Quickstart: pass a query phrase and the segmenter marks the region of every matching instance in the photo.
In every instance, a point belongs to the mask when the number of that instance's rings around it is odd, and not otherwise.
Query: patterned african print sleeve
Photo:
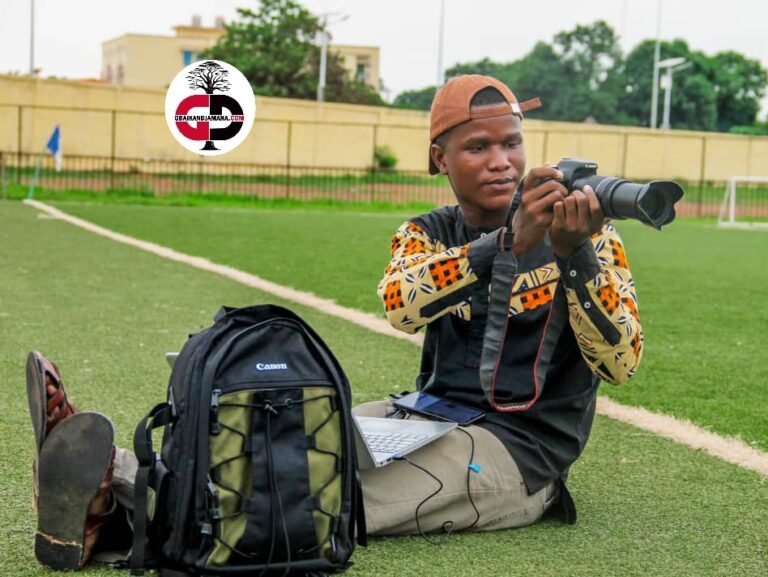
[[[609,383],[618,384],[625,382],[635,373],[641,359],[643,347],[643,335],[638,313],[636,292],[623,244],[615,228],[608,224],[588,242],[583,245],[566,261],[557,259],[568,302],[569,320],[583,357],[593,372]]]
[[[449,312],[468,320],[470,306],[467,299],[472,285],[482,278],[487,281],[490,275],[494,256],[498,251],[498,237],[500,229],[468,244],[457,247],[447,247],[432,238],[415,222],[406,222],[397,231],[392,240],[391,260],[376,291],[383,302],[388,320],[392,326],[407,333],[414,333],[421,327]]]

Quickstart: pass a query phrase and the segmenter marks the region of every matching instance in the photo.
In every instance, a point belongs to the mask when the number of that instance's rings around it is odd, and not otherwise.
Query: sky
[[[768,69],[768,40],[765,25],[768,20],[768,2],[761,0],[730,0],[722,4],[697,0],[386,0],[301,0],[302,4],[316,15],[328,15],[329,29],[336,43],[380,46],[381,77],[386,88],[385,98],[390,100],[403,91],[435,84],[438,76],[440,5],[444,1],[445,10],[442,60],[444,67],[488,57],[497,61],[514,61],[529,52],[538,40],[551,42],[556,33],[604,19],[619,33],[625,54],[642,40],[656,37],[659,5],[661,9],[660,36],[662,40],[685,39],[691,48],[710,55],[729,49],[759,61]],[[257,8],[256,0],[132,0],[126,3],[106,0],[0,0],[0,74],[11,71],[28,72],[30,65],[30,5],[34,1],[35,11],[34,63],[44,77],[99,77],[102,42],[129,33],[173,35],[172,26],[191,23],[193,13],[202,16],[203,25],[212,25],[217,15],[234,20],[237,7]],[[760,118],[765,118],[768,102],[766,98]]]

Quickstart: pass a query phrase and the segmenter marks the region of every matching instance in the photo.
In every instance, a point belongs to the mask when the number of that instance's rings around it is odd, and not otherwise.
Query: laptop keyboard
[[[372,452],[391,453],[396,453],[418,442],[428,438],[428,435],[420,434],[416,434],[391,432],[389,433],[364,433],[366,443]]]

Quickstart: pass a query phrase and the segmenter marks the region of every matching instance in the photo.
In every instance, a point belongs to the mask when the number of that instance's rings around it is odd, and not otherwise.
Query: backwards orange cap
[[[523,118],[523,112],[537,108],[541,106],[540,98],[536,98],[519,103],[513,92],[503,83],[493,77],[478,75],[464,75],[453,78],[449,81],[439,90],[434,99],[431,107],[430,122],[430,142],[434,142],[435,138],[454,127],[470,120],[490,118],[510,114]],[[481,90],[489,87],[498,90],[506,100],[506,103],[474,109],[471,108],[471,99]],[[439,170],[429,154],[429,174],[437,174]]]

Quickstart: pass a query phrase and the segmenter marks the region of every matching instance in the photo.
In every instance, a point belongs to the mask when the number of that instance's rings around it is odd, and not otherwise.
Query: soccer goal
[[[728,180],[718,218],[718,226],[729,227],[768,227],[768,177],[742,176],[735,176]]]

